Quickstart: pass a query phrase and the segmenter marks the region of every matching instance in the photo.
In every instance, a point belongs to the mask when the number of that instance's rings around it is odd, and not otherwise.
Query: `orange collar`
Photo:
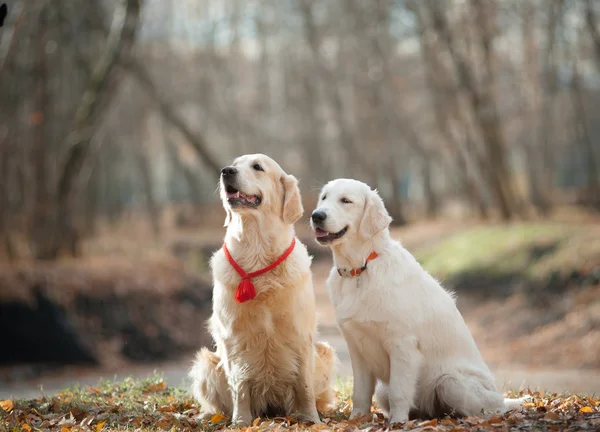
[[[379,256],[376,252],[372,252],[367,258],[363,267],[355,269],[343,269],[337,268],[337,271],[340,276],[345,277],[353,277],[358,276],[367,269],[368,262],[373,260]]]

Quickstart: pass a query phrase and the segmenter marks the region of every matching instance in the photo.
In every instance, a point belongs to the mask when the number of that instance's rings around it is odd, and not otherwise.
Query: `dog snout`
[[[314,224],[321,224],[326,220],[327,216],[327,215],[324,211],[320,210],[316,210],[312,213],[311,218]]]
[[[232,166],[225,166],[221,171],[221,175],[224,177],[232,177],[236,175],[238,171],[237,168],[236,168]]]

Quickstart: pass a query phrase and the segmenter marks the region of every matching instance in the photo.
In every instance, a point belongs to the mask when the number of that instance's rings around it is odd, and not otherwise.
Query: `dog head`
[[[343,242],[350,238],[369,239],[390,226],[392,220],[377,192],[364,183],[349,179],[338,179],[330,182],[324,186],[319,196],[319,202],[311,217],[311,225],[315,232],[317,243],[324,245],[331,245]]]
[[[229,223],[232,213],[238,213],[252,215],[278,215],[285,224],[293,224],[303,215],[303,209],[297,180],[294,176],[286,174],[280,166],[272,159],[265,155],[259,154],[241,156],[234,160],[233,164],[222,169],[220,180],[220,193],[227,215],[225,226]]]

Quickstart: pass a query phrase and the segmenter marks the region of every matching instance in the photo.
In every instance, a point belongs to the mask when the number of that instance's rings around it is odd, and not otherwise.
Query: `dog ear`
[[[372,190],[366,199],[364,213],[359,228],[359,232],[369,238],[388,228],[392,220],[386,209],[382,199],[378,194],[376,190]]]
[[[293,224],[303,215],[303,208],[300,191],[298,185],[298,180],[293,176],[284,174],[281,178],[284,191],[282,214],[282,220],[288,224]]]

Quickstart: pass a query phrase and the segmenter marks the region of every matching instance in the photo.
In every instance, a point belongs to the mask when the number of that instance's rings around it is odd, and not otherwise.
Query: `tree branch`
[[[172,106],[158,91],[153,82],[151,77],[135,58],[131,58],[122,65],[140,84],[147,92],[157,105],[162,116],[178,130],[188,141],[192,146],[196,152],[211,170],[218,176],[221,169],[221,164],[209,153],[207,142],[201,134],[193,132]]]

